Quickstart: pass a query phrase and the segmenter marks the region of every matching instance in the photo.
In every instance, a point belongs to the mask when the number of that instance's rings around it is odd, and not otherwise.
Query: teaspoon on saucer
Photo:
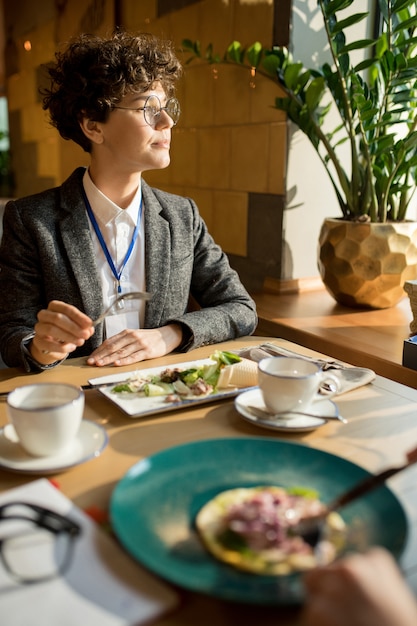
[[[291,410],[293,411],[284,411],[274,414],[264,409],[250,405],[247,405],[245,408],[256,417],[263,420],[267,421],[271,421],[275,419],[279,419],[291,415],[300,415],[304,416],[317,418],[325,420],[336,420],[340,421],[345,424],[348,423],[346,419],[341,416],[342,415],[337,414],[333,416],[325,415],[320,415],[316,413],[301,411]]]

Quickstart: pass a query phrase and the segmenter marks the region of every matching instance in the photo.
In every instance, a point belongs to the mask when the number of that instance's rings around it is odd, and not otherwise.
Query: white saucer
[[[236,397],[234,403],[237,410],[245,420],[259,427],[277,431],[307,432],[325,424],[327,421],[320,416],[333,417],[338,417],[338,409],[335,403],[327,399],[319,400],[314,403],[312,412],[317,413],[317,417],[312,417],[288,413],[288,414],[281,417],[262,420],[256,417],[249,411],[248,407],[253,406],[265,410],[266,408],[259,387],[240,394]]]
[[[0,467],[6,468],[15,472],[41,474],[53,473],[64,470],[87,461],[100,455],[107,445],[108,439],[106,431],[100,426],[88,420],[83,420],[76,439],[69,449],[57,455],[46,457],[34,457],[27,454],[19,444],[13,427],[10,423],[0,430]]]

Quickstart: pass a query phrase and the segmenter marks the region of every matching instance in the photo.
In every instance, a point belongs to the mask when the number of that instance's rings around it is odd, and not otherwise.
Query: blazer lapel
[[[170,272],[171,242],[169,225],[162,213],[163,208],[146,182],[142,180],[142,196],[144,205],[145,227],[145,264],[146,288],[152,295],[151,300],[147,303],[145,319],[145,325],[149,328],[160,326],[162,314],[167,296]]]
[[[100,283],[89,226],[88,219],[80,187],[82,183],[80,178],[74,179],[79,169],[62,185],[61,208],[62,212],[61,227],[63,242],[79,288],[80,298],[83,303],[85,312],[93,319],[99,315],[102,309],[102,292],[100,288]]]

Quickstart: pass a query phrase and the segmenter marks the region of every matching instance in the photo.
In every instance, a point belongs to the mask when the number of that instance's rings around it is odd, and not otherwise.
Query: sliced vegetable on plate
[[[194,397],[203,397],[215,393],[220,388],[226,388],[230,386],[240,387],[257,384],[257,364],[242,358],[234,353],[223,351],[215,351],[211,357],[212,363],[205,363],[195,367],[182,368],[178,366],[167,368],[157,374],[151,375],[145,375],[139,371],[129,379],[116,385],[111,389],[112,393],[121,394],[141,394],[147,397],[166,396],[168,402]]]

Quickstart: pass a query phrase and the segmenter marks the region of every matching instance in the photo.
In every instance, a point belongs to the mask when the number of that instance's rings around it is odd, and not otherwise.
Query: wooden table
[[[378,376],[372,384],[337,397],[337,401],[341,414],[349,420],[348,424],[330,422],[313,432],[301,434],[286,434],[260,429],[242,420],[235,409],[232,399],[140,419],[130,419],[96,390],[86,390],[85,417],[104,426],[109,436],[109,445],[100,457],[52,477],[58,482],[62,492],[83,509],[94,505],[107,509],[113,488],[129,468],[139,460],[160,450],[186,442],[223,437],[248,436],[262,436],[299,442],[345,457],[371,471],[376,471],[390,464],[402,462],[406,451],[417,444],[417,391]],[[239,623],[269,626],[280,624],[297,624],[297,609],[245,606],[221,601],[184,591],[182,605],[177,611],[158,620],[156,626],[228,626]],[[132,370],[132,366],[99,370],[86,366],[82,359],[68,360],[56,369],[30,375],[12,369],[0,371],[0,393],[30,382],[63,381],[84,385],[90,377]],[[417,521],[417,466],[390,480],[390,486],[400,499],[409,516],[411,535],[402,561],[411,586],[417,591],[417,534],[413,528]],[[152,361],[153,366],[207,357],[213,352],[214,346],[208,346],[184,355],[172,355]],[[0,470],[0,490],[6,490],[38,478]],[[216,345],[220,349],[235,349],[259,344],[262,340],[257,336]],[[285,346],[304,354],[314,354],[309,350],[280,339],[273,339],[276,344]],[[6,402],[0,402],[0,425],[6,424]],[[150,362],[144,362],[141,367],[150,367]]]
[[[259,318],[257,334],[283,338],[324,353],[354,365],[371,368],[380,375],[417,389],[417,371],[402,366],[403,341],[410,335],[410,323],[413,317],[408,296],[400,301],[397,306],[388,309],[376,310],[350,308],[338,304],[324,288],[296,293],[286,293],[280,294],[265,292],[253,294]]]

